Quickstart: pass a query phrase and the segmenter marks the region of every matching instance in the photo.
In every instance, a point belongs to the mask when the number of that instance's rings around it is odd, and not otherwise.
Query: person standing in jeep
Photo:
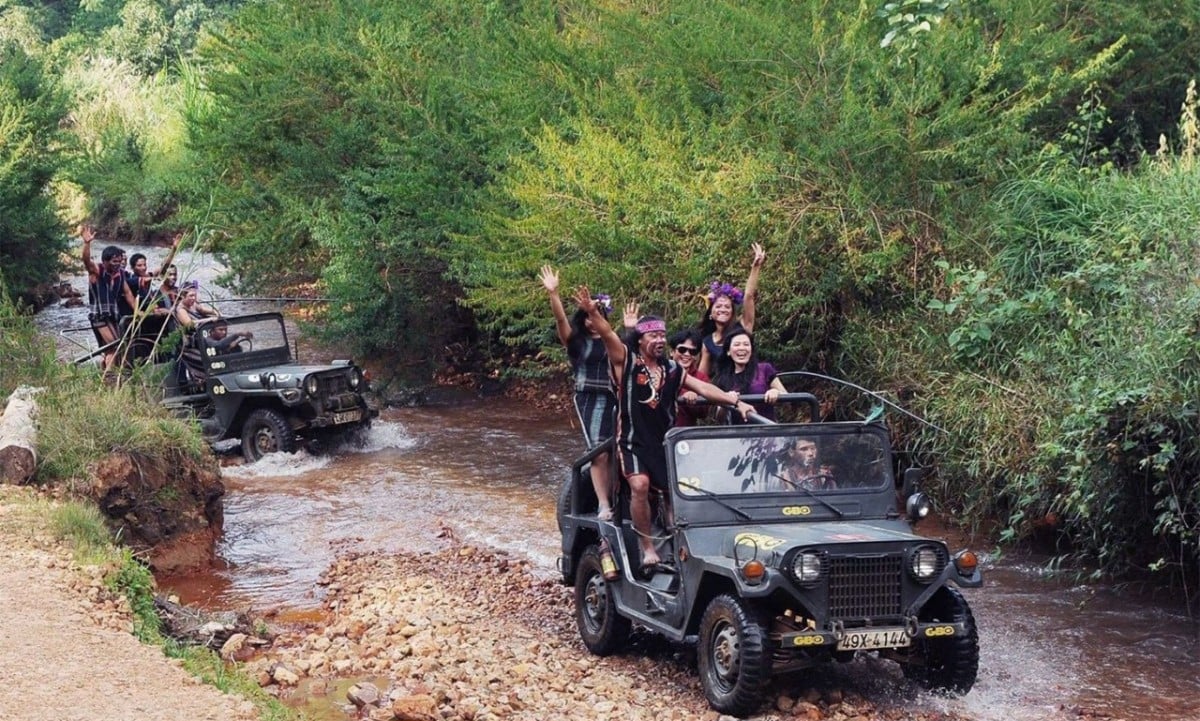
[[[80,235],[83,241],[82,250],[82,259],[88,275],[90,312],[88,317],[97,340],[103,346],[112,344],[120,337],[119,324],[122,305],[132,308],[136,301],[127,283],[124,271],[125,253],[119,246],[111,245],[102,250],[101,265],[96,265],[91,254],[91,244],[95,237],[95,231],[89,224],[80,227]],[[116,347],[104,351],[102,358],[102,370],[108,371],[116,359]]]
[[[666,323],[656,316],[642,316],[623,342],[610,325],[586,286],[577,289],[575,299],[605,343],[618,399],[617,446],[622,474],[630,488],[630,510],[634,528],[638,532],[643,568],[661,563],[651,536],[650,487],[667,490],[667,464],[663,443],[666,432],[673,426],[677,398],[681,389],[686,388],[713,402],[735,406],[744,416],[754,408],[739,400],[737,394],[722,391],[715,386],[689,375],[681,366],[665,357]]]

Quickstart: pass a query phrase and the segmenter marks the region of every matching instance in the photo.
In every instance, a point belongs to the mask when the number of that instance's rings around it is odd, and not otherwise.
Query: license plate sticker
[[[351,411],[333,413],[333,420],[334,424],[341,424],[345,423],[356,422],[361,419],[361,410],[353,410]]]
[[[863,631],[846,632],[837,645],[837,650],[841,651],[850,650],[868,650],[886,648],[906,647],[911,645],[911,639],[903,628],[892,628]]]

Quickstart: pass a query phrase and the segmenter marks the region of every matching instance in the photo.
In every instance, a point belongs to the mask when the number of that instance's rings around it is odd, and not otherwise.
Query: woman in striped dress
[[[584,310],[578,310],[569,320],[558,292],[559,282],[557,273],[550,265],[541,268],[540,279],[549,296],[551,307],[555,317],[557,335],[567,350],[574,380],[574,403],[588,450],[613,436],[616,401],[611,382],[609,361],[604,344]],[[596,455],[591,464],[590,473],[594,490],[598,499],[598,518],[603,521],[612,519],[611,484],[610,480],[611,458],[608,452]],[[611,298],[601,294],[594,297],[606,316],[612,311]]]

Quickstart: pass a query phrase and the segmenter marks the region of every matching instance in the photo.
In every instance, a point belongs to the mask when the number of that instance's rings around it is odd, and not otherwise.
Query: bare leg
[[[595,457],[591,463],[590,474],[594,490],[599,501],[598,516],[601,520],[610,520],[612,516],[610,480],[610,454],[604,453]]]
[[[103,345],[107,345],[118,339],[111,325],[105,324],[97,328],[98,334]],[[116,350],[108,350],[102,356],[102,371],[106,372],[113,366],[116,356]]]
[[[639,543],[642,555],[642,565],[658,564],[660,560],[651,538],[651,516],[648,496],[650,480],[649,476],[645,474],[638,474],[627,477],[631,492],[631,514],[634,528],[639,534]]]

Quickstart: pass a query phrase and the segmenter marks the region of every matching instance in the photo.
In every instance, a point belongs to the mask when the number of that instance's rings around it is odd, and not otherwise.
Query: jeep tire
[[[255,462],[268,453],[280,452],[291,453],[297,449],[295,434],[286,418],[276,410],[267,408],[260,408],[249,415],[243,425],[242,440],[243,455],[249,464]]]
[[[590,652],[599,656],[607,656],[622,648],[627,641],[631,628],[631,621],[617,612],[613,590],[603,576],[598,548],[594,544],[585,550],[578,563],[574,595],[577,625],[583,642]]]
[[[698,663],[700,679],[705,695],[714,709],[722,713],[744,717],[758,708],[763,700],[763,691],[771,677],[771,652],[765,627],[755,610],[737,597],[724,594],[716,597],[710,602],[701,620],[699,632]]]
[[[964,623],[966,634],[943,638],[916,640],[908,661],[902,664],[905,676],[927,690],[955,696],[967,693],[976,681],[979,656],[978,635],[972,612],[959,591],[950,587],[942,587],[921,610],[920,619],[924,622]]]

